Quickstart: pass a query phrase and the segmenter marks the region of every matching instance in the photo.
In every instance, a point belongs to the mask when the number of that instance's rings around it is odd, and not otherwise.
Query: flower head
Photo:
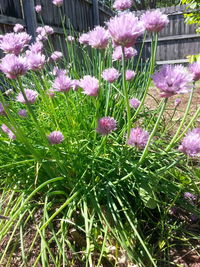
[[[27,117],[27,113],[26,109],[21,109],[18,111],[18,115],[22,117]]]
[[[44,41],[46,41],[48,39],[48,35],[52,35],[54,32],[53,28],[47,25],[46,25],[42,27],[38,27],[36,30],[36,32],[38,35],[36,39],[37,42]]]
[[[148,11],[144,14],[141,17],[141,21],[143,21],[145,26],[146,30],[152,32],[158,32],[162,30],[169,22],[168,16],[164,14],[158,10],[153,10],[155,11]]]
[[[187,69],[181,65],[171,66],[173,65],[164,65],[160,70],[153,75],[153,80],[157,88],[159,88],[161,92],[161,97],[163,97],[167,98],[176,94],[188,93],[187,92],[190,87],[189,83],[193,81],[193,75],[187,71]]]
[[[196,81],[198,81],[200,78],[200,62],[195,62],[189,65],[189,70],[194,76],[193,80]]]
[[[48,139],[51,145],[58,144],[60,144],[64,139],[64,138],[63,134],[59,131],[54,131],[52,132],[48,135]]]
[[[81,44],[88,45],[89,41],[89,34],[87,33],[83,33],[79,38],[79,43]]]
[[[199,153],[200,155],[200,128],[196,128],[191,131],[189,131],[185,137],[183,139],[181,144],[178,149],[185,154],[191,157],[198,156]]]
[[[1,128],[4,133],[6,133],[11,140],[15,140],[16,138],[16,137],[12,131],[4,124],[2,124]]]
[[[138,37],[143,34],[144,30],[144,28],[143,23],[138,20],[138,18],[136,18],[134,14],[129,12],[130,13],[123,13],[110,19],[110,20],[107,24],[108,26],[108,30],[112,38],[115,45],[118,45],[126,47],[130,47],[134,45]]]
[[[55,62],[61,59],[63,56],[62,52],[58,51],[54,51],[50,57],[51,60]]]
[[[74,42],[75,40],[75,38],[74,37],[69,35],[67,38],[68,41],[70,42]]]
[[[139,106],[141,102],[136,98],[133,98],[129,100],[130,107],[133,108],[137,109]]]
[[[58,7],[61,7],[63,4],[63,0],[53,0],[52,3]]]
[[[46,94],[51,98],[54,98],[55,94],[55,92],[52,88],[48,90],[47,90]]]
[[[36,42],[29,46],[29,48],[30,52],[37,54],[37,53],[41,53],[43,48],[43,43],[38,41],[39,42]]]
[[[34,104],[38,96],[38,93],[36,91],[29,89],[24,89],[24,92],[27,99],[28,103],[33,104]],[[20,92],[17,97],[16,100],[18,102],[25,104],[26,102],[26,100],[23,95],[22,92]]]
[[[97,132],[103,135],[105,135],[109,134],[113,131],[117,129],[117,123],[115,119],[111,117],[104,117],[100,119],[99,118],[98,125],[98,126],[96,130]]]
[[[195,195],[189,192],[185,192],[183,195],[185,199],[191,202],[195,201],[197,198]]]
[[[179,98],[175,99],[174,104],[175,108],[176,108],[181,104],[181,100],[182,99]]]
[[[137,148],[141,149],[145,147],[148,141],[149,137],[149,133],[141,128],[137,127],[139,128],[131,128],[130,135],[127,142],[128,145],[137,147]]]
[[[25,74],[28,69],[28,65],[27,64],[26,59],[20,56],[18,56],[18,57],[12,54],[9,54],[2,58],[0,65],[0,70],[7,75],[5,76],[11,79],[15,79],[19,76]]]
[[[113,61],[120,60],[122,60],[122,47],[120,46],[116,46],[114,49],[112,56]],[[132,47],[128,47],[127,49],[125,46],[124,51],[124,53],[125,59],[129,59],[136,55],[137,55],[137,51]]]
[[[66,75],[67,71],[66,73],[66,70],[62,69],[57,68],[59,67],[54,67],[53,70],[52,74],[55,76]]]
[[[45,55],[44,55],[40,53],[36,53],[38,54],[34,53],[30,52],[31,53],[27,53],[27,60],[28,68],[31,70],[35,71],[39,70],[43,68],[45,63]]]
[[[129,81],[133,79],[135,77],[136,73],[134,71],[130,70],[126,70],[125,76],[126,74],[126,80]]]
[[[0,115],[6,115],[6,113],[2,103],[0,101]]]
[[[99,88],[99,83],[97,79],[96,78],[89,75],[87,75],[83,77],[80,81],[79,85],[84,91],[83,93],[90,96],[97,96]]]
[[[109,69],[105,69],[102,74],[103,79],[109,82],[110,83],[112,83],[118,79],[120,75],[119,71],[114,68],[107,68]]]
[[[72,80],[68,77],[64,75],[60,75],[56,77],[52,86],[55,90],[55,91],[64,92],[68,92],[72,86]]]
[[[1,48],[4,52],[5,53],[9,53],[17,55],[19,55],[22,50],[28,45],[31,39],[31,36],[24,32],[19,32],[21,33],[8,33],[4,35],[0,41],[0,50]]]
[[[24,29],[23,25],[19,24],[15,24],[14,28],[13,29],[14,32],[17,33],[23,31]]]
[[[42,6],[40,5],[36,5],[35,8],[36,13],[40,13],[42,9]]]
[[[109,39],[108,31],[103,28],[104,27],[98,26],[93,29],[93,30],[88,33],[89,37],[88,44],[94,48],[99,49],[105,49],[107,47]]]
[[[132,4],[132,0],[115,0],[114,5],[113,3],[113,8],[114,8],[121,11],[128,9],[130,9],[133,3]]]

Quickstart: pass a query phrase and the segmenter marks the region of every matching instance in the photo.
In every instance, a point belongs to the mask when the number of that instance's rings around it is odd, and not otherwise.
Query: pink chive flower
[[[168,19],[167,15],[164,14],[158,10],[153,10],[155,11],[148,11],[144,14],[141,16],[141,20],[144,24],[146,30],[150,32],[159,32],[169,23],[169,19]]]
[[[184,137],[180,146],[179,146],[178,150],[191,157],[198,156],[198,155],[200,152],[200,128],[196,128],[191,131],[189,131],[185,137]]]
[[[72,80],[68,77],[64,75],[60,75],[56,77],[52,86],[55,90],[55,91],[64,92],[68,92],[72,86]]]
[[[101,76],[102,76],[104,80],[109,81],[107,82],[112,83],[118,79],[120,75],[119,71],[114,68],[109,68],[107,69],[106,69],[103,71]]]
[[[36,102],[38,95],[39,94],[35,91],[30,89],[24,89],[24,90],[28,103],[33,104]],[[16,101],[21,103],[24,104],[26,103],[26,101],[22,93],[23,92],[20,92],[17,97],[16,100]]]
[[[47,90],[46,94],[51,98],[54,98],[55,94],[54,90],[52,89],[48,89],[50,90]]]
[[[196,81],[198,81],[200,78],[200,62],[195,62],[189,65],[189,70],[194,76],[193,80]]]
[[[16,137],[12,131],[4,124],[2,124],[1,128],[4,133],[8,135],[8,136],[11,140],[15,140],[16,138]]]
[[[27,111],[25,109],[21,109],[18,111],[18,115],[22,117],[27,117]]]
[[[97,96],[99,88],[99,82],[96,78],[89,75],[87,75],[83,77],[80,81],[79,85],[84,91],[83,93],[90,96]]]
[[[44,55],[40,53],[36,54],[31,52],[27,54],[27,60],[28,68],[31,70],[35,71],[40,70],[44,67],[45,61],[45,55]]]
[[[22,50],[28,45],[31,39],[31,36],[24,32],[19,32],[21,33],[9,33],[5,34],[1,40],[0,41],[0,49],[4,51],[4,53],[8,53],[12,54],[19,55]]]
[[[36,42],[29,46],[29,50],[33,53],[38,54],[36,53],[41,53],[43,48],[43,43],[38,41],[39,42]]]
[[[179,94],[187,93],[189,88],[191,87],[190,84],[192,82],[193,78],[193,74],[189,73],[187,69],[181,65],[171,66],[173,65],[163,65],[160,70],[153,75],[153,80],[156,86],[156,87],[160,89],[160,96],[163,97],[167,98],[174,95]]]
[[[195,195],[189,192],[185,192],[183,195],[186,200],[188,200],[188,201],[193,203],[193,200],[194,202],[197,198]]]
[[[53,28],[47,25],[46,25],[42,27],[38,27],[36,30],[36,33],[39,35],[40,35],[41,40],[43,37],[44,39],[47,38],[48,35],[52,35],[54,32]]]
[[[22,32],[24,29],[23,25],[19,24],[16,24],[13,29],[13,30],[15,33]]]
[[[131,80],[135,77],[136,73],[134,71],[130,70],[126,70],[125,77],[126,75],[126,80],[129,81]]]
[[[13,54],[9,54],[2,58],[0,65],[0,69],[6,76],[7,77],[11,79],[16,79],[17,77],[26,73],[28,69],[28,65],[27,64],[26,59],[20,56],[18,56],[18,57]]]
[[[75,38],[74,37],[69,35],[67,38],[68,41],[70,42],[74,42],[75,40]]]
[[[136,98],[133,98],[129,100],[130,107],[133,108],[137,109],[139,106],[141,102]]]
[[[51,145],[58,144],[60,144],[64,139],[64,138],[63,134],[59,131],[54,131],[50,133],[47,137]]]
[[[108,30],[112,38],[115,45],[123,46],[126,47],[130,47],[134,45],[136,41],[137,38],[144,33],[144,24],[137,19],[134,14],[129,12],[130,13],[123,13],[112,18],[110,20],[107,24],[108,26]]]
[[[181,100],[182,99],[179,98],[175,99],[174,104],[175,108],[176,108],[181,104]]]
[[[122,60],[122,48],[121,46],[117,46],[116,48],[115,46],[112,56],[113,61],[120,60]],[[129,59],[135,56],[136,54],[137,56],[137,51],[133,48],[132,47],[126,48],[126,46],[124,50],[125,54],[124,52],[125,59]]]
[[[137,127],[139,128],[131,128],[130,135],[128,139],[127,144],[134,147],[134,146],[140,149],[143,149],[146,145],[148,141],[149,137],[149,133],[141,128]]]
[[[67,73],[66,70],[62,69],[57,68],[59,67],[54,67],[53,70],[52,74],[55,76],[67,75],[65,74]]]
[[[61,7],[63,4],[63,0],[53,0],[52,3],[58,7]]]
[[[79,83],[80,85],[80,81],[75,79],[76,80],[72,80],[72,89],[75,91],[77,91],[80,86]]]
[[[35,8],[36,13],[40,13],[42,9],[42,6],[40,5],[36,5]]]
[[[130,9],[133,3],[132,4],[132,0],[115,0],[114,5],[113,3],[113,8],[115,8],[117,10],[124,11],[122,10]]]
[[[96,130],[99,134],[106,135],[111,133],[111,132],[116,130],[117,128],[117,123],[115,119],[111,117],[104,117],[100,119],[99,118],[98,125],[98,126]]]
[[[89,41],[89,34],[85,33],[83,33],[79,38],[79,43],[81,44],[88,45]]]
[[[6,113],[2,103],[0,101],[0,115],[6,115]]]
[[[54,51],[50,57],[51,60],[55,62],[61,59],[63,56],[62,52],[58,51]]]
[[[89,39],[88,44],[92,47],[98,49],[105,49],[107,47],[109,39],[109,36],[107,30],[100,26],[98,26],[93,29],[93,30],[88,33],[89,37]]]

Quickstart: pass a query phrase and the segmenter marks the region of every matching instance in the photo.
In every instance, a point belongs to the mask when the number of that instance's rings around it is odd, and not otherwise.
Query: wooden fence
[[[159,9],[164,13],[168,15],[169,19],[169,24],[159,33],[157,55],[157,64],[186,63],[187,59],[186,60],[187,55],[198,54],[200,53],[200,35],[197,35],[195,31],[195,25],[189,25],[184,22],[184,13],[189,11],[186,10],[186,6],[174,6],[166,8]],[[144,47],[143,58],[145,59],[149,57],[151,48],[151,38],[148,34]],[[138,11],[134,13],[139,17],[146,11]],[[142,40],[141,40],[136,44],[137,50],[139,50],[141,46]]]

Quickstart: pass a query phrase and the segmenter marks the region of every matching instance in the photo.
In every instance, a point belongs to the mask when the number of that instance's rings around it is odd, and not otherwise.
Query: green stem
[[[131,115],[129,101],[128,91],[126,85],[126,78],[125,61],[125,51],[123,45],[122,47],[122,82],[123,92],[125,99],[125,105],[127,112],[127,127],[128,137],[130,136],[131,122]]]
[[[149,137],[148,141],[141,157],[139,161],[139,164],[141,164],[144,160],[147,154],[148,154],[148,150],[152,139],[153,138],[158,127],[160,121],[165,109],[167,102],[168,98],[165,98],[162,105],[159,115],[152,131]]]
[[[146,30],[143,38],[143,40],[142,45],[140,49],[140,52],[138,58],[136,67],[135,72],[137,73],[141,58],[144,46],[147,34],[147,32]]]
[[[190,94],[190,95],[186,109],[184,116],[177,131],[173,137],[170,143],[167,147],[165,151],[168,152],[174,144],[175,143],[178,136],[179,135],[182,128],[185,122],[185,121],[190,109],[193,97],[194,91],[195,86],[193,86],[192,90]]]

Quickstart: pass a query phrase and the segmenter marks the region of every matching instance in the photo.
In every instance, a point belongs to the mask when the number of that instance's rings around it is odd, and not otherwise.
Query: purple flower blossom
[[[185,192],[183,195],[185,199],[189,201],[190,202],[192,202],[196,200],[197,198],[195,195],[189,192]]]
[[[176,108],[181,104],[181,100],[182,99],[179,98],[175,99],[174,104],[175,108]]]
[[[55,94],[54,90],[52,89],[50,89],[46,92],[47,94],[50,98],[54,98]]]
[[[64,75],[60,75],[56,77],[52,86],[55,90],[55,91],[64,92],[68,92],[72,86],[72,80],[68,77]]]
[[[112,56],[113,61],[120,60],[122,60],[122,48],[121,46],[117,46],[116,48],[115,46]],[[136,55],[137,55],[137,51],[133,48],[132,47],[126,48],[125,46],[124,53],[125,59],[129,59]]]
[[[24,32],[19,32],[21,33],[9,33],[5,34],[1,40],[0,41],[0,50],[1,48],[4,52],[5,53],[9,53],[17,55],[19,55],[22,50],[27,46],[31,39],[31,36]]]
[[[88,33],[89,37],[88,44],[94,48],[99,49],[105,49],[107,47],[109,39],[108,31],[103,28],[104,27],[98,26],[93,29],[93,30]]]
[[[134,146],[140,149],[143,149],[146,145],[148,141],[149,137],[149,133],[141,128],[137,127],[139,128],[131,128],[130,135],[128,139],[127,144],[134,147]]]
[[[130,107],[133,108],[137,109],[139,106],[141,102],[136,98],[133,98],[129,100]]]
[[[43,48],[43,43],[38,41],[39,42],[36,42],[29,46],[29,48],[30,52],[37,54],[37,53],[41,53]]]
[[[83,33],[79,38],[79,43],[81,44],[88,45],[89,41],[89,34],[87,33]]]
[[[40,5],[36,5],[35,8],[36,13],[40,13],[42,9],[42,6]]]
[[[58,51],[54,51],[50,57],[51,60],[55,62],[61,59],[63,56],[62,52]]]
[[[30,104],[34,104],[38,96],[38,93],[36,91],[29,89],[24,89],[24,90],[27,100]],[[26,101],[22,93],[23,92],[20,92],[17,97],[16,100],[18,102],[25,104],[26,102]]]
[[[57,76],[66,75],[67,71],[66,73],[66,70],[62,69],[57,68],[59,67],[54,67],[53,70],[53,72],[52,72],[54,76]]]
[[[52,132],[48,135],[48,139],[51,145],[58,144],[60,144],[64,139],[64,138],[63,134],[59,131],[54,131]]]
[[[114,68],[107,68],[109,69],[105,69],[102,74],[103,79],[109,82],[110,83],[112,83],[118,79],[120,75],[119,71]]]
[[[173,65],[163,65],[160,70],[153,75],[153,80],[157,88],[159,88],[161,92],[160,96],[163,97],[167,98],[174,95],[179,94],[187,93],[190,87],[189,83],[192,82],[193,78],[193,74],[189,73],[186,68],[181,65],[171,66]]]
[[[126,80],[129,81],[133,79],[135,77],[136,73],[134,71],[130,70],[126,70],[125,76],[126,74]]]
[[[22,32],[24,29],[23,25],[19,24],[15,24],[14,28],[13,29],[13,30],[15,33]]]
[[[198,156],[198,155],[200,152],[200,128],[196,128],[191,131],[190,130],[187,134],[183,139],[181,144],[178,149],[185,154],[191,157]]]
[[[4,133],[6,133],[11,140],[15,140],[16,138],[16,137],[12,131],[4,124],[2,124],[1,128]]]
[[[195,62],[189,65],[189,70],[194,76],[193,80],[196,81],[198,81],[200,78],[200,62]]]
[[[148,11],[144,14],[141,17],[141,21],[143,21],[145,26],[146,30],[152,32],[158,32],[162,30],[169,22],[168,16],[164,14],[158,10],[153,10],[155,11]]]
[[[117,10],[124,11],[122,10],[130,9],[133,3],[132,4],[132,0],[115,0],[114,5],[113,3],[113,8],[115,8]]]
[[[61,7],[63,4],[63,0],[53,0],[52,3],[58,7]]]
[[[28,68],[31,70],[35,71],[39,70],[43,68],[45,63],[45,55],[44,55],[40,53],[36,53],[38,54],[30,52],[28,53],[27,54],[27,60]]]
[[[5,76],[11,79],[15,79],[19,76],[25,74],[28,69],[28,65],[27,64],[26,59],[20,56],[18,56],[18,57],[12,54],[9,54],[2,58],[0,65],[0,70],[7,75]]]
[[[46,41],[48,39],[48,35],[52,35],[54,32],[53,28],[47,25],[43,26],[45,27],[38,27],[36,30],[36,32],[38,35],[36,39],[37,42],[44,41]]]
[[[27,111],[25,109],[21,109],[18,111],[18,115],[22,117],[27,117]]]
[[[0,101],[0,115],[6,115],[6,113],[2,103]]]
[[[109,134],[113,131],[117,129],[117,123],[115,119],[111,117],[104,117],[100,119],[99,118],[98,125],[98,126],[96,130],[97,132],[103,135],[105,135]]]
[[[80,86],[84,91],[83,93],[90,96],[97,96],[99,88],[99,83],[97,79],[96,78],[89,75],[84,76],[82,79],[81,79],[79,84]]]
[[[110,19],[110,20],[107,24],[108,26],[108,30],[112,38],[115,45],[120,45],[126,47],[130,47],[134,45],[138,37],[143,34],[144,30],[144,26],[143,23],[138,20],[133,13],[123,13],[121,14]]]

